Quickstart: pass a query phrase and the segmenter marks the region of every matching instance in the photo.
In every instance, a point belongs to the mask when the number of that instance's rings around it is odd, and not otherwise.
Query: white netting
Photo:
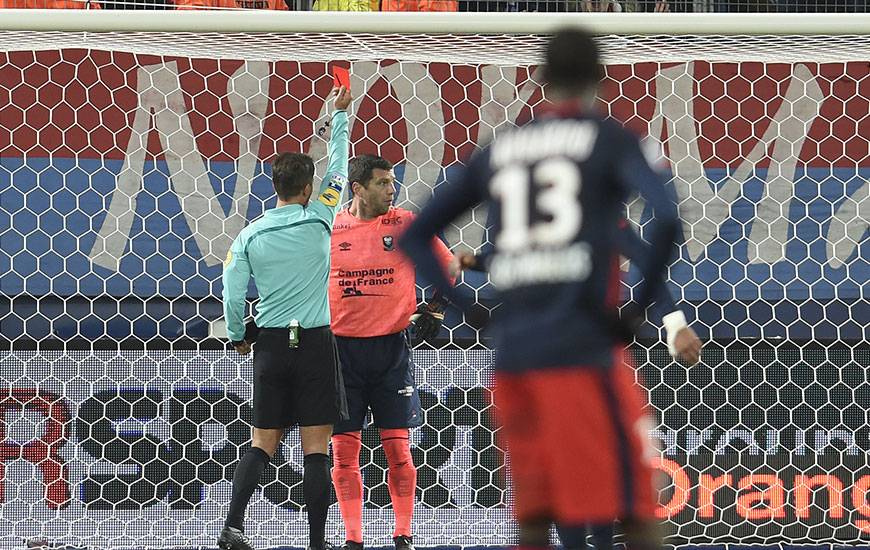
[[[229,476],[248,438],[250,362],[208,346],[208,322],[220,317],[220,269],[229,242],[246,223],[274,204],[268,161],[279,151],[302,150],[321,160],[326,144],[316,136],[331,83],[329,60],[349,60],[354,91],[352,153],[379,153],[397,164],[401,205],[416,209],[470,153],[502,127],[531,118],[543,101],[534,66],[539,36],[220,35],[27,33],[0,33],[0,279],[4,380],[0,395],[0,472],[3,478],[0,545],[39,535],[102,547],[211,545],[228,507]],[[671,361],[650,325],[635,346],[639,368],[658,418],[653,437],[662,443],[661,468],[672,474],[660,508],[672,542],[858,542],[870,534],[870,447],[866,293],[870,201],[870,46],[866,37],[607,36],[608,66],[600,103],[612,116],[664,143],[684,222],[682,254],[671,270],[671,285],[703,339],[713,338],[700,365],[689,370]],[[512,541],[502,452],[495,438],[486,386],[491,355],[474,332],[450,314],[441,349],[415,349],[427,425],[414,432],[414,455],[420,471],[415,527],[418,545],[506,544]],[[258,547],[305,544],[298,438],[292,433],[250,509],[248,529]],[[367,544],[390,544],[391,523],[382,452],[365,453]],[[486,214],[469,215],[446,235],[451,246],[478,250],[486,244]],[[490,305],[492,292],[480,276],[466,275],[465,288]],[[335,542],[342,537],[338,511],[332,507],[328,535]],[[643,205],[634,202],[628,216],[639,228],[644,225]],[[47,351],[52,346],[93,346],[114,351]],[[116,351],[120,347],[149,347],[149,351]],[[194,349],[166,352],[170,344]]]
[[[542,35],[380,34],[280,33],[257,33],[102,32],[97,33],[9,31],[0,34],[0,50],[41,49],[79,48],[170,56],[198,56],[207,51],[209,59],[218,59],[278,62],[288,60],[303,62],[393,60],[514,66],[535,65],[540,58],[547,38]],[[609,64],[694,61],[721,62],[747,61],[812,63],[862,61],[870,47],[870,35],[815,36],[811,47],[805,36],[741,35],[722,36],[636,35],[607,34],[599,38],[605,62]],[[197,52],[191,51],[190,42],[198,44]],[[239,51],[239,44],[244,44],[244,53]]]

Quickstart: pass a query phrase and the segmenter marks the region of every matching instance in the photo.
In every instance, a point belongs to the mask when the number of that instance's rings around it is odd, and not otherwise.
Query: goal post
[[[537,66],[548,31],[575,22],[596,32],[607,64],[598,104],[602,111],[662,147],[683,222],[679,256],[671,268],[669,286],[706,345],[701,365],[686,369],[668,356],[654,313],[631,348],[656,421],[648,433],[660,448],[653,461],[663,480],[658,511],[671,544],[771,543],[858,544],[870,534],[870,427],[870,364],[866,281],[870,278],[870,18],[865,14],[458,14],[0,10],[0,358],[6,383],[0,389],[0,474],[0,539],[40,537],[105,548],[212,545],[228,507],[231,473],[249,440],[251,363],[210,336],[221,335],[220,274],[227,248],[240,229],[275,204],[269,163],[279,151],[304,151],[325,169],[323,128],[333,65],[349,68],[355,98],[351,114],[352,154],[378,153],[397,165],[399,205],[416,210],[478,149],[501,130],[533,118],[545,102]],[[437,346],[416,345],[413,360],[427,422],[412,435],[419,476],[414,528],[417,546],[509,545],[514,540],[507,467],[487,389],[493,353],[486,340],[450,311]],[[266,471],[265,483],[252,502],[247,529],[257,547],[304,546],[300,441],[292,432]],[[363,431],[366,545],[390,546],[392,513],[376,429]],[[452,248],[478,251],[487,247],[487,212],[478,209],[455,223],[444,236]],[[491,306],[494,292],[484,276],[467,273],[461,288]],[[626,216],[641,233],[648,219],[641,201],[630,203]],[[339,512],[331,507],[328,539],[342,541]],[[624,290],[632,292],[639,274],[626,263]]]
[[[193,35],[212,59],[327,61],[391,60],[499,65],[535,65],[540,57],[546,34],[563,25],[581,25],[600,36],[605,64],[704,60],[710,62],[760,61],[771,62],[843,62],[860,60],[870,40],[870,13],[846,14],[802,14],[654,13],[511,13],[293,12],[262,10],[201,10],[157,11],[0,9],[0,51],[13,51],[22,48],[84,48],[161,55],[192,55],[184,46]],[[810,43],[818,46],[807,52]]]
[[[182,10],[168,13],[159,11],[13,9],[0,12],[0,28],[7,30],[105,32],[341,33],[453,35],[545,34],[563,25],[581,25],[597,34],[654,35],[866,35],[870,13],[799,13],[777,14],[725,13],[534,13],[389,12],[300,12],[255,10],[220,10]]]

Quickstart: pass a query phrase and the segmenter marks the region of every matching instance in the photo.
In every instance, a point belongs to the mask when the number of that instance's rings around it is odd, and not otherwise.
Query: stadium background
[[[196,59],[74,49],[0,54],[0,202],[0,272],[4,386],[1,391],[2,545],[37,535],[94,546],[195,546],[212,544],[229,499],[228,477],[246,443],[250,365],[208,337],[208,322],[220,317],[220,262],[238,230],[273,204],[268,161],[278,151],[302,149],[323,157],[324,99],[331,87],[330,64]],[[610,65],[601,106],[631,127],[663,143],[685,222],[681,256],[671,269],[672,286],[707,346],[702,365],[688,369],[672,362],[649,324],[633,348],[656,415],[660,468],[671,475],[660,497],[671,543],[861,543],[870,532],[870,446],[866,292],[868,277],[870,82],[867,63],[706,63]],[[402,205],[416,207],[473,151],[504,124],[520,123],[534,114],[542,98],[533,67],[383,61],[351,63],[356,95],[352,152],[376,152],[398,163]],[[427,412],[426,426],[414,433],[415,462],[421,467],[416,527],[419,545],[509,545],[515,532],[508,519],[504,459],[492,427],[486,383],[492,355],[480,337],[451,315],[439,349],[419,348],[415,357]],[[260,546],[303,545],[299,438],[292,433],[251,510],[248,531]],[[390,543],[384,456],[373,452],[365,469],[368,498],[365,525],[375,544]],[[485,247],[485,211],[445,235],[450,245]],[[492,299],[484,280],[470,276],[464,287],[485,302]],[[645,221],[642,204],[632,203],[629,217],[641,227]],[[637,279],[633,269],[626,274],[627,292]]]

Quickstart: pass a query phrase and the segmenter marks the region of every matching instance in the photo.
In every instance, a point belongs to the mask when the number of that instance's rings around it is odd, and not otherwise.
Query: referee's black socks
[[[309,525],[309,548],[318,549],[324,548],[325,538],[325,528],[329,505],[331,484],[328,460],[328,455],[320,453],[313,453],[304,456],[303,492]]]
[[[263,450],[257,447],[251,447],[240,460],[233,475],[232,488],[232,496],[228,514],[225,525],[244,531],[244,517],[247,506],[259,482],[264,470],[270,459],[269,455]]]

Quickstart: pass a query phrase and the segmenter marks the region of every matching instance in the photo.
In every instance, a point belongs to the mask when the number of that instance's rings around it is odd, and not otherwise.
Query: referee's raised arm
[[[299,425],[304,457],[303,491],[308,518],[310,539],[309,550],[325,550],[325,526],[330,498],[328,444],[334,423],[347,418],[347,406],[334,336],[331,331],[328,292],[331,235],[335,213],[346,180],[349,139],[346,109],[352,100],[349,90],[341,88],[334,92],[335,111],[332,117],[329,147],[329,167],[319,190],[314,194],[314,161],[303,153],[282,153],[272,161],[272,182],[278,198],[275,207],[243,229],[232,245],[225,264],[223,298],[228,334],[237,352],[248,353],[252,342],[246,342],[243,320],[248,283],[253,275],[258,295],[256,331],[253,367],[253,428],[251,448],[243,455],[233,475],[233,491],[227,519],[218,539],[220,550],[253,550],[244,532],[244,512],[267,464],[289,426]]]
[[[345,109],[340,107],[343,103],[340,97],[336,97],[336,110],[333,114],[329,126],[330,135],[328,145],[327,168],[320,187],[317,201],[312,204],[312,211],[320,215],[331,224],[334,222],[341,200],[342,191],[347,184],[349,153],[349,137],[348,116]]]

